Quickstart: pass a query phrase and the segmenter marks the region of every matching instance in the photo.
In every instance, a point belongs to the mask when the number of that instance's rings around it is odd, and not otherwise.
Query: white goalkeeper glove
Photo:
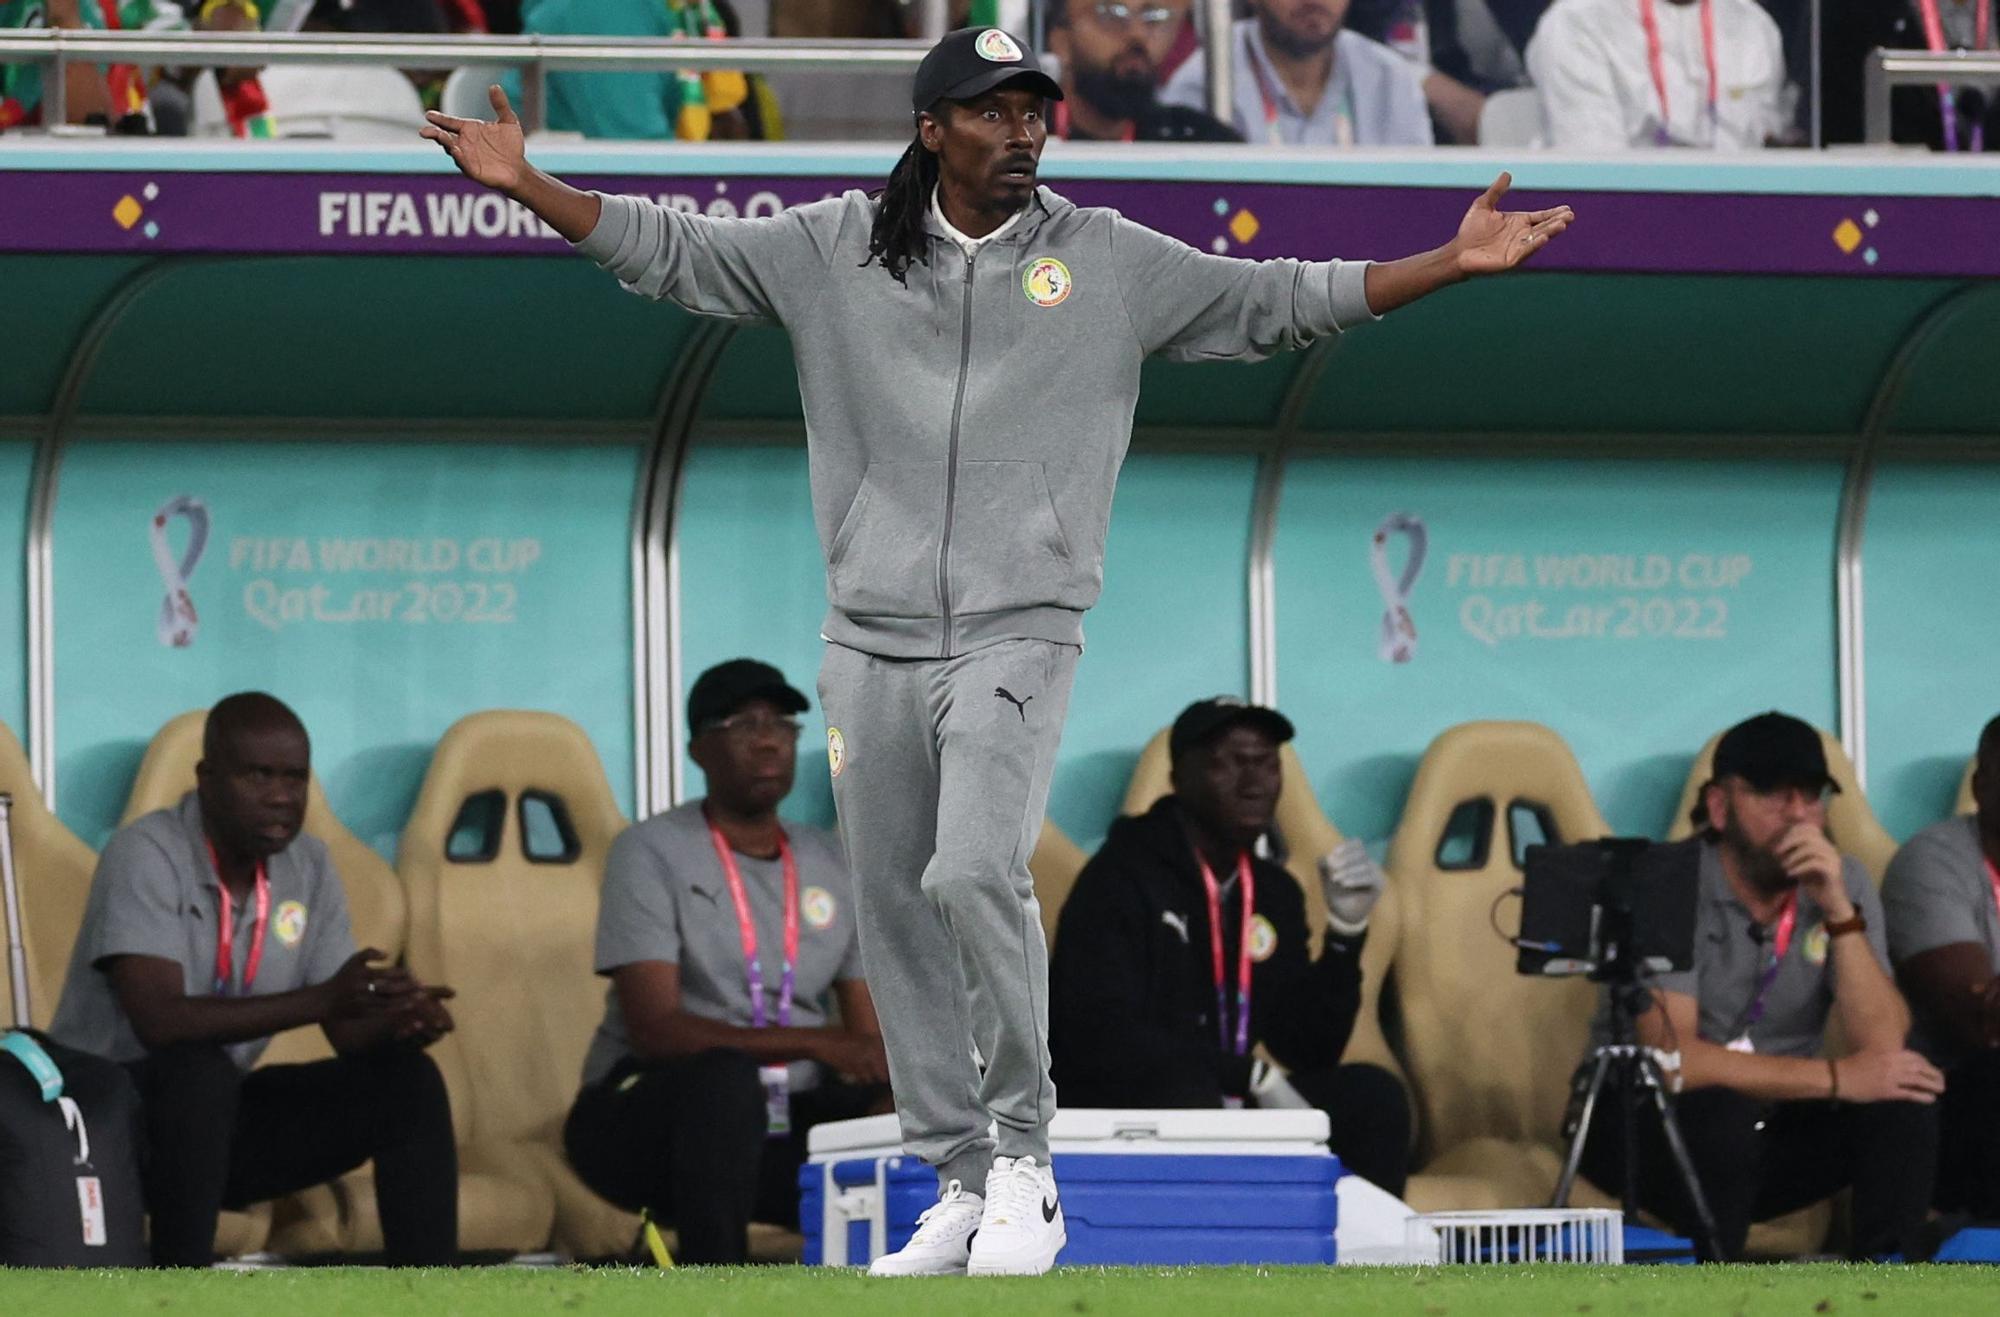
[[[1357,838],[1349,838],[1319,860],[1318,865],[1331,929],[1340,936],[1355,937],[1365,931],[1370,913],[1384,887],[1385,873],[1369,855],[1363,842]]]

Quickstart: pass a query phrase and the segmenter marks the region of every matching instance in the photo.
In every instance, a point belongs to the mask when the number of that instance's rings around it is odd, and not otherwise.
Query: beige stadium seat
[[[1878,886],[1898,846],[1892,836],[1884,829],[1857,783],[1853,765],[1838,740],[1822,730],[1821,734],[1830,773],[1841,790],[1831,798],[1827,811],[1828,832],[1838,849],[1861,862]],[[1689,772],[1669,835],[1669,840],[1680,840],[1693,834],[1691,815],[1703,786],[1711,779],[1714,751],[1721,736],[1720,732],[1703,746]]]
[[[1540,981],[1515,974],[1515,951],[1493,928],[1514,922],[1519,907],[1503,899],[1523,878],[1515,858],[1517,820],[1531,839],[1579,841],[1609,832],[1569,748],[1548,727],[1522,722],[1474,722],[1450,728],[1423,755],[1389,851],[1388,917],[1371,938],[1376,955],[1388,954],[1402,1023],[1402,1055],[1415,1092],[1422,1173],[1411,1180],[1410,1201],[1424,1210],[1536,1206],[1547,1202],[1560,1167],[1561,1125],[1571,1073],[1583,1054],[1596,991],[1584,980]]]
[[[456,1110],[461,1110],[462,1156],[471,1165],[507,1167],[532,1178],[554,1197],[553,1245],[560,1253],[586,1258],[623,1254],[637,1237],[638,1219],[596,1196],[574,1175],[561,1152],[561,1126],[580,1084],[583,1057],[603,1011],[607,984],[592,971],[595,925],[604,866],[612,842],[626,825],[592,744],[576,724],[548,712],[492,711],[461,718],[440,740],[399,848],[398,866],[410,899],[409,964],[419,977],[456,987],[456,1066],[446,1072]],[[566,819],[555,852],[528,855],[523,817],[530,809]]]
[[[1953,812],[1958,815],[1968,815],[1976,813],[1977,807],[1973,794],[1972,780],[1977,764],[1976,756],[1967,763],[1962,777]]]
[[[82,921],[97,857],[90,847],[68,830],[44,804],[23,748],[11,729],[0,724],[0,790],[12,796],[11,831],[24,927],[20,930],[26,958],[31,1023],[45,1029],[54,1015],[66,973],[69,956]],[[0,1003],[11,1001],[11,977],[6,955],[0,953]],[[14,1023],[9,1006],[6,1023]]]
[[[347,898],[355,945],[379,948],[393,961],[404,956],[408,907],[395,870],[333,815],[316,772],[309,782],[304,832],[325,843]],[[259,1208],[269,1219],[269,1238],[252,1246],[297,1256],[344,1251],[374,1253],[383,1247],[370,1167],[362,1167],[334,1184],[319,1186]],[[460,1246],[468,1252],[517,1252],[539,1248],[546,1237],[550,1209],[529,1181],[520,1189],[503,1177],[482,1176],[473,1166],[461,1166]],[[193,710],[170,720],[150,742],[134,780],[121,823],[128,823],[156,809],[172,807],[196,785],[195,768],[201,757],[206,710]],[[287,1030],[273,1040],[259,1064],[297,1064],[326,1059],[332,1053],[319,1027]],[[450,1073],[450,1037],[431,1050],[441,1069]],[[239,1214],[225,1213],[224,1231],[241,1229],[231,1219]]]

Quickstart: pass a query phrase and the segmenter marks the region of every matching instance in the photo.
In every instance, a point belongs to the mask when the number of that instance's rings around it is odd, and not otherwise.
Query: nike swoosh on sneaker
[[[1057,1212],[1059,1204],[1055,1198],[1044,1200],[1042,1211],[1045,1223],[1052,1223]]]

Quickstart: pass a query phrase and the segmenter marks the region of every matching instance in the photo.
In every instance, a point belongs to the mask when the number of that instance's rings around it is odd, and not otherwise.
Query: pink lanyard
[[[763,1028],[767,1024],[763,971],[759,956],[757,933],[747,899],[746,887],[726,838],[704,811],[704,817],[727,881],[738,921],[754,1028]],[[776,1025],[786,1028],[790,1023],[795,987],[795,969],[799,944],[798,871],[786,834],[780,828],[778,842],[784,878],[784,955]]]
[[[1663,45],[1656,9],[1656,0],[1640,0],[1641,19],[1645,32],[1650,73],[1660,103],[1661,123],[1656,136],[1659,145],[1670,145],[1670,110]],[[1700,0],[1700,18],[1705,64],[1708,82],[1707,103],[1711,128],[1719,131],[1718,96],[1719,83],[1713,0]]]
[[[1239,930],[1237,1006],[1233,1043],[1234,1055],[1246,1055],[1249,1047],[1249,1021],[1252,991],[1252,925],[1254,917],[1254,878],[1247,852],[1239,852],[1236,873],[1241,892],[1241,917]],[[1228,1050],[1232,1042],[1226,1000],[1226,965],[1223,946],[1221,893],[1217,878],[1197,847],[1196,857],[1204,883],[1208,910],[1214,986],[1217,1000],[1217,1023],[1222,1046]]]
[[[231,986],[234,975],[234,919],[233,900],[223,875],[214,843],[209,841],[209,854],[216,873],[220,902],[220,915],[214,983],[214,996],[249,995],[260,969],[269,917],[270,894],[266,868],[261,860],[256,866],[254,884],[256,910],[240,993],[232,994]]]
[[[1947,50],[1938,0],[1917,0],[1928,48],[1936,53]],[[1956,152],[1958,148],[1956,109],[1952,94],[1947,84],[1939,84],[1938,89],[1946,151]],[[1976,7],[1974,49],[1981,50],[1988,48],[1990,15],[1988,0],[1974,0]],[[1983,150],[1983,123],[1975,121],[1969,150],[1976,152]]]
[[[1796,925],[1797,899],[1795,895],[1788,897],[1778,921],[1773,940],[1773,949],[1762,975],[1754,998],[1746,1012],[1740,1034],[1744,1034],[1764,1016],[1767,995],[1774,983],[1792,941]]]

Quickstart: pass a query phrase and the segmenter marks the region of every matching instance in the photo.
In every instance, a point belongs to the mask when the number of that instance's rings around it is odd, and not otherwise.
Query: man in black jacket
[[[1352,1171],[1400,1197],[1406,1178],[1411,1115],[1401,1085],[1380,1067],[1339,1062],[1360,1005],[1359,955],[1382,874],[1355,841],[1320,862],[1330,912],[1324,951],[1313,959],[1302,891],[1284,867],[1255,853],[1256,842],[1270,831],[1281,782],[1280,746],[1295,735],[1291,722],[1273,710],[1221,698],[1195,703],[1177,718],[1169,738],[1174,791],[1142,816],[1120,818],[1080,876],[1061,913],[1051,965],[1051,1067],[1066,1106],[1144,1107],[1317,1106],[1331,1117],[1330,1147]],[[1253,1055],[1259,1044],[1289,1075]]]

